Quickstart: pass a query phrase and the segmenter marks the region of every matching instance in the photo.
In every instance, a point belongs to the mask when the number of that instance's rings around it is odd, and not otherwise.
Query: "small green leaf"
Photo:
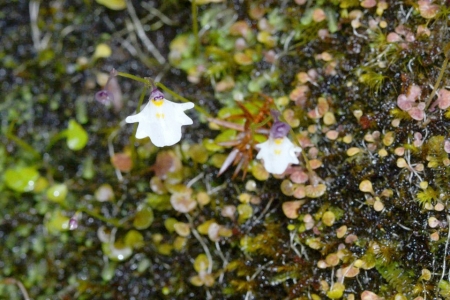
[[[82,169],[82,177],[85,179],[92,179],[94,176],[96,171],[94,165],[92,156],[88,156],[83,160]]]
[[[268,140],[266,139],[268,139],[266,135],[256,134],[254,134],[253,137],[254,141],[258,143],[262,143],[264,142]]]
[[[102,243],[102,249],[105,255],[107,255],[110,260],[114,261],[122,261],[128,259],[133,253],[132,248],[126,246],[123,242],[124,241],[116,241],[114,244],[110,243]]]
[[[330,33],[334,33],[339,30],[339,28],[336,16],[334,10],[330,9],[326,9],[325,12],[327,17],[328,23],[328,28],[330,32]]]
[[[67,133],[67,143],[68,147],[72,150],[80,150],[84,148],[87,143],[88,139],[88,135],[81,125],[80,125],[73,119],[69,121]]]
[[[112,10],[121,10],[126,8],[126,1],[124,0],[96,0],[96,2]]]
[[[11,189],[20,193],[24,192],[28,192],[34,190],[36,180],[39,178],[39,174],[37,170],[33,167],[21,167],[23,168],[10,169],[6,170],[5,174],[5,178],[4,180],[7,186]]]
[[[223,132],[216,136],[216,137],[214,140],[215,143],[219,144],[223,142],[226,142],[234,140],[236,138],[237,132],[236,130],[228,129],[227,129],[223,131]]]
[[[243,113],[241,109],[237,107],[225,107],[220,109],[217,115],[217,117],[221,119],[225,119],[235,115],[239,115]]]
[[[131,229],[125,236],[124,241],[124,242],[126,246],[136,249],[141,248],[144,244],[144,238],[142,234],[139,231]]]
[[[311,9],[306,10],[301,19],[300,20],[301,24],[304,25],[309,25],[313,20],[313,15],[314,9],[311,8]]]
[[[208,153],[206,148],[201,144],[193,144],[195,145],[191,145],[188,152],[192,160],[198,163],[203,164],[208,160]]]
[[[198,272],[205,271],[208,269],[209,265],[209,261],[206,255],[202,253],[201,252],[196,258],[194,262],[194,269]]]
[[[101,44],[97,45],[95,51],[93,55],[94,58],[106,58],[112,55],[112,51],[108,44],[103,43],[99,43]]]
[[[47,190],[47,194],[46,194],[48,199],[54,202],[61,203],[63,203],[67,195],[68,190],[66,185],[64,184],[57,184],[55,185],[54,185]]]
[[[86,99],[83,97],[79,97],[75,102],[76,114],[76,118],[80,124],[85,124],[88,122],[87,103]]]
[[[238,205],[237,209],[239,216],[239,220],[238,218],[239,223],[241,223],[245,222],[245,220],[249,219],[253,214],[253,209],[251,205],[247,204],[241,204],[239,205]]]
[[[224,148],[221,146],[216,144],[213,139],[204,139],[203,141],[203,145],[206,149],[206,150],[214,152],[216,152],[220,151]]]
[[[175,230],[174,225],[179,222],[177,219],[173,218],[169,218],[165,220],[164,223],[165,228],[170,232],[173,232]]]
[[[154,209],[160,211],[173,209],[170,203],[170,195],[164,194],[166,195],[160,195],[153,193],[149,193],[148,195],[147,193],[146,203],[147,201],[148,205]]]
[[[101,273],[102,279],[106,282],[108,282],[114,277],[116,269],[116,263],[112,262],[114,263],[109,263],[105,264],[103,268]]]
[[[69,222],[70,218],[66,217],[61,211],[54,211],[47,222],[46,225],[47,230],[52,233],[57,233],[63,231],[67,231],[69,228]]]
[[[163,243],[159,245],[158,244],[157,249],[158,253],[164,255],[169,256],[171,253],[173,249],[173,245],[168,243]]]
[[[139,208],[136,214],[133,222],[133,226],[137,229],[145,229],[149,227],[152,223],[154,219],[154,216],[153,211],[150,207],[144,206]]]

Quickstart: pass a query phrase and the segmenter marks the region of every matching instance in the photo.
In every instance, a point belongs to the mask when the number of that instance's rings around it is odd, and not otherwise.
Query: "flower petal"
[[[149,137],[154,145],[159,147],[170,146],[181,140],[181,126],[193,124],[193,121],[183,111],[194,107],[194,104],[190,102],[181,104],[172,102],[165,99],[157,100],[150,100],[150,101],[140,113],[126,118],[126,122],[129,123],[139,122],[139,123],[136,133],[136,137],[139,139]]]
[[[128,116],[125,121],[127,122],[125,123],[132,123],[139,122],[140,120],[140,113],[130,116]]]
[[[273,174],[281,174],[285,172],[289,164],[296,164],[300,163],[298,159],[295,154],[301,152],[301,148],[295,147],[291,141],[287,137],[283,137],[285,138],[275,139],[269,138],[269,140],[255,146],[260,150],[256,158],[259,159],[263,159],[263,163],[266,170],[267,171]]]

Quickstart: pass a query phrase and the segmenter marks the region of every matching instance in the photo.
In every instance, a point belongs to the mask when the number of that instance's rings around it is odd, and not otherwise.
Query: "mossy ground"
[[[450,299],[448,248],[450,220],[448,216],[450,162],[446,148],[450,122],[448,108],[437,105],[434,86],[443,91],[447,85],[448,31],[448,1],[403,1],[225,1],[217,3],[178,1],[133,1],[136,19],[129,7],[114,11],[93,1],[16,1],[0,5],[0,83],[2,94],[0,105],[0,298],[23,299],[25,292],[33,299],[295,299],[343,298]],[[201,108],[187,113],[194,119],[194,125],[185,127],[182,141],[173,147],[157,148],[147,140],[134,140],[134,127],[122,121],[135,111],[143,86],[138,82],[118,77],[123,97],[117,107],[103,105],[93,99],[111,68],[142,77],[152,77]],[[293,129],[289,137],[303,148],[300,165],[289,168],[284,176],[270,176],[256,158],[255,144],[265,141],[270,124],[270,108],[277,109]],[[399,95],[409,96],[414,86],[421,90],[408,111],[398,106]],[[217,177],[223,161],[234,148],[240,150],[234,165]],[[174,204],[187,205],[185,214]],[[197,13],[197,29],[191,21]],[[150,40],[157,50],[148,49]]]

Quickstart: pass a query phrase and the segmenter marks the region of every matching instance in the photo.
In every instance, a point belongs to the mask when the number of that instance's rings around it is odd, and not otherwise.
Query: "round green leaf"
[[[195,144],[190,147],[188,152],[193,161],[198,162],[196,163],[204,164],[208,159],[208,153],[206,148],[201,144]]]
[[[52,233],[55,233],[69,230],[69,222],[70,218],[66,217],[61,211],[54,211],[49,219],[46,224],[47,230]]]
[[[72,150],[80,150],[84,148],[87,143],[88,139],[88,135],[81,125],[80,125],[73,119],[69,121],[67,133],[67,143],[68,147]]]
[[[52,186],[47,190],[47,194],[46,194],[48,199],[54,202],[60,203],[64,202],[65,199],[67,195],[68,190],[66,185],[64,184],[57,184]]]
[[[137,229],[145,229],[149,227],[152,223],[154,219],[154,217],[153,210],[149,207],[145,206],[140,208],[136,214],[133,222],[133,226]]]
[[[133,230],[128,231],[126,235],[125,234],[124,242],[126,246],[136,249],[141,248],[144,244],[144,238],[142,234],[139,231],[135,230],[131,229]]]
[[[121,241],[118,241],[113,244],[114,243],[102,243],[102,249],[105,255],[107,255],[110,260],[114,261],[122,261],[128,259],[133,253],[132,248],[128,247]]]
[[[224,148],[213,141],[215,140],[211,139],[204,139],[203,142],[204,147],[209,151],[216,152],[220,151]]]
[[[206,255],[202,253],[201,252],[196,258],[194,262],[194,269],[198,272],[205,271],[208,269],[209,265],[209,261]]]
[[[177,219],[173,218],[169,218],[164,221],[165,228],[170,232],[172,232],[176,229],[174,229],[174,225],[178,222],[180,222]]]
[[[33,167],[21,167],[23,168],[10,169],[6,170],[4,180],[7,186],[11,189],[20,193],[32,191],[34,189],[36,180],[39,178],[39,174],[37,170]]]

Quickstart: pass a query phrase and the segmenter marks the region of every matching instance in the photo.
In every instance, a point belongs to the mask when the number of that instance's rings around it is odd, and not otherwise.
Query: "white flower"
[[[263,159],[263,163],[265,168],[269,173],[276,174],[281,174],[285,172],[289,164],[298,164],[299,162],[297,155],[302,151],[301,148],[295,146],[287,137],[276,138],[270,137],[266,142],[262,143],[256,145],[256,148],[260,149],[256,157],[258,159]]]
[[[181,126],[193,124],[193,120],[184,113],[185,110],[193,108],[194,104],[190,102],[184,103],[176,103],[166,100],[163,95],[159,90],[155,89],[151,93],[149,102],[142,111],[135,115],[130,116],[126,118],[126,123],[132,123],[139,122],[136,133],[136,138],[141,139],[148,136],[154,145],[160,147],[173,145],[181,140]]]

